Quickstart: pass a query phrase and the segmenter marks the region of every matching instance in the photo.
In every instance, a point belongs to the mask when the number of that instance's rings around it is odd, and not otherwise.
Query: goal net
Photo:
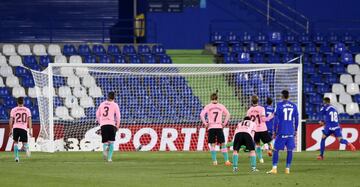
[[[210,93],[218,92],[219,102],[227,107],[231,115],[230,123],[224,130],[227,142],[232,140],[235,126],[245,115],[250,105],[250,97],[255,94],[259,96],[260,104],[264,105],[267,97],[273,98],[274,104],[280,100],[280,92],[286,88],[290,93],[291,101],[297,103],[301,112],[302,74],[301,64],[243,64],[227,65],[211,64],[207,65],[143,64],[60,64],[54,63],[42,72],[32,71],[35,80],[40,116],[40,132],[35,144],[36,150],[49,152],[60,151],[98,151],[102,150],[101,137],[95,115],[96,110],[100,103],[105,100],[108,92],[112,91],[116,92],[116,102],[120,105],[121,119],[121,126],[116,135],[115,150],[132,151],[140,147],[142,151],[197,151],[208,150],[206,130],[202,125],[199,115],[204,105],[210,103]],[[297,145],[297,150],[301,151],[301,125],[299,125]]]

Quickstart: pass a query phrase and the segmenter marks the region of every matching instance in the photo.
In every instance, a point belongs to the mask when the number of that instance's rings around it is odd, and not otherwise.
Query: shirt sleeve
[[[13,118],[15,117],[15,112],[13,108],[10,113],[10,117]]]
[[[28,115],[27,113],[28,117],[31,117],[32,115],[30,109],[27,109],[27,110]]]
[[[120,125],[120,120],[121,118],[120,113],[120,109],[118,105],[119,104],[115,104],[116,109],[115,107],[116,119],[117,127],[121,126]]]
[[[299,122],[299,117],[297,116],[299,116],[297,107],[295,107],[295,110],[293,118],[295,126],[295,130],[294,128],[295,132],[296,132],[298,128]]]
[[[278,104],[277,104],[275,109],[274,116],[274,127],[273,132],[274,130],[275,134],[277,134],[279,122],[279,111],[281,111],[281,110]]]
[[[96,113],[96,118],[97,122],[101,123],[100,122],[99,119],[100,121],[100,109],[101,105],[100,105],[97,110]]]

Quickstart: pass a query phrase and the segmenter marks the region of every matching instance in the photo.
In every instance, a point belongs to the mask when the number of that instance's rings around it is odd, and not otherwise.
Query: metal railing
[[[299,12],[284,3],[280,0],[240,0],[243,4],[257,12],[265,17],[266,17],[268,27],[273,22],[290,31],[294,33],[299,34],[299,30],[304,31],[309,34],[309,19],[305,16]],[[296,27],[292,26],[295,25]]]

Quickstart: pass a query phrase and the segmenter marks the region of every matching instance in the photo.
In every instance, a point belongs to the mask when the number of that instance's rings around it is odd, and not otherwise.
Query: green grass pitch
[[[25,158],[25,153],[21,153],[21,163],[15,163],[12,153],[6,152],[0,153],[0,187],[32,186],[40,187],[59,186],[117,186],[121,187],[146,186],[177,186],[181,187],[190,186],[219,187],[238,186],[304,186],[311,187],[320,186],[324,187],[341,186],[360,186],[360,152],[327,151],[325,161],[316,161],[317,152],[307,152],[295,153],[291,174],[289,175],[284,174],[284,165],[285,153],[281,152],[277,175],[269,175],[265,173],[271,168],[271,159],[264,154],[265,164],[258,164],[259,173],[250,173],[248,154],[242,153],[239,157],[239,173],[234,174],[231,167],[223,166],[222,155],[218,153],[219,166],[212,166],[209,153],[205,152],[115,152],[112,164],[104,162],[100,152],[64,152],[52,154],[46,153],[33,153],[30,159]]]

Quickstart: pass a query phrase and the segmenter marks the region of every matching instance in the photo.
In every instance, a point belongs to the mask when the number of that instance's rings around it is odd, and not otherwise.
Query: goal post
[[[116,135],[115,150],[132,151],[142,146],[142,151],[199,151],[208,150],[206,130],[202,125],[199,115],[202,107],[210,102],[209,97],[211,93],[217,92],[219,96],[219,102],[223,104],[229,109],[231,116],[230,123],[224,130],[228,142],[232,140],[235,126],[246,115],[246,111],[250,105],[250,96],[254,94],[259,96],[261,105],[265,104],[266,98],[270,97],[274,100],[273,107],[280,99],[282,89],[288,89],[290,93],[290,100],[298,104],[299,116],[299,123],[296,146],[297,151],[301,151],[302,64],[296,64],[88,64],[52,63],[42,72],[32,71],[35,82],[40,116],[40,132],[36,142],[37,151],[53,152],[58,151],[98,151],[102,150],[99,127],[95,120],[95,112],[98,105],[105,99],[108,92],[113,91],[117,94],[115,102],[119,103],[121,115],[121,127]]]

